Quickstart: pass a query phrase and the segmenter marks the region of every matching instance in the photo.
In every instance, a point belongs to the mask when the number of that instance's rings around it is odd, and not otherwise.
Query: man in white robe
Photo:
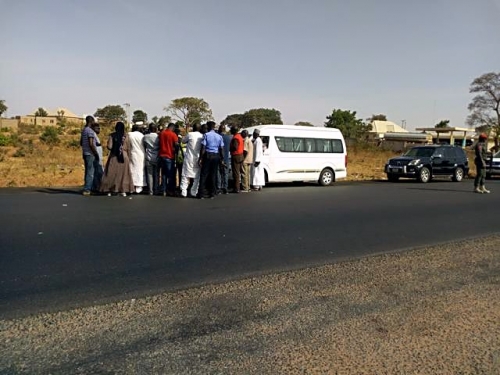
[[[144,171],[145,161],[145,151],[143,143],[143,139],[144,135],[140,131],[139,125],[133,125],[132,130],[133,131],[128,134],[130,143],[131,150],[130,155],[130,167],[132,179],[137,194],[141,193],[143,188],[145,185]]]
[[[254,148],[253,153],[252,178],[253,191],[260,191],[265,184],[265,175],[264,168],[262,164],[263,152],[263,145],[262,141],[260,137],[260,129],[255,129],[253,133],[253,144]]]
[[[180,184],[181,194],[182,197],[187,197],[187,192],[191,179],[194,181],[190,190],[190,194],[193,198],[197,195],[199,186],[201,169],[198,163],[200,155],[201,143],[203,136],[199,131],[199,127],[196,123],[193,127],[193,130],[183,137],[182,143],[187,145],[184,155],[181,180]]]

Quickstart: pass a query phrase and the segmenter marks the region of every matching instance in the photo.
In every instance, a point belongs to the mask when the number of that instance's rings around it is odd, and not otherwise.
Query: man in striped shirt
[[[99,160],[99,155],[96,146],[96,134],[92,128],[95,122],[94,118],[91,116],[87,116],[85,120],[86,120],[86,124],[82,131],[80,140],[80,144],[82,148],[82,151],[85,169],[83,195],[88,196],[90,195],[94,180],[95,165],[94,163]]]

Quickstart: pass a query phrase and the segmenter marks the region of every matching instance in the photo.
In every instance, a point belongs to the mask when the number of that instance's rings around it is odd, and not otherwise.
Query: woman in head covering
[[[125,126],[123,122],[118,122],[115,127],[115,132],[110,135],[108,139],[107,147],[110,152],[101,184],[100,191],[106,193],[110,196],[113,192],[123,196],[134,191],[134,186],[131,175],[129,158],[130,149],[129,140],[126,132],[125,131]]]

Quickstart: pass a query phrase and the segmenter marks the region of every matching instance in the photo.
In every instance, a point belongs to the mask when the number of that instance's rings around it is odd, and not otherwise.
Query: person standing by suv
[[[474,193],[490,193],[490,191],[485,188],[486,166],[487,158],[487,147],[486,145],[487,135],[483,133],[479,135],[479,140],[475,147],[475,157],[476,173],[476,177],[474,183]]]

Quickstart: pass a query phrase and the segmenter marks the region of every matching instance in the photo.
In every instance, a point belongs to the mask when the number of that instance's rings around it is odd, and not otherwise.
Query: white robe
[[[144,135],[138,131],[134,131],[129,133],[128,134],[130,142],[131,151],[130,152],[130,167],[132,179],[134,186],[138,187],[142,187],[146,185],[144,175],[145,155],[145,151],[143,143],[143,139]]]
[[[189,133],[182,139],[182,143],[187,144],[184,156],[184,159],[182,171],[182,175],[188,178],[194,178],[199,177],[200,173],[200,168],[198,164],[199,157],[201,148],[201,143],[203,136],[200,132],[195,131]]]
[[[253,160],[254,164],[252,164],[252,185],[255,187],[261,187],[265,185],[265,175],[264,168],[262,163],[263,151],[263,144],[260,136],[253,141],[254,147],[254,151]],[[255,167],[255,162],[260,162],[259,166]]]

